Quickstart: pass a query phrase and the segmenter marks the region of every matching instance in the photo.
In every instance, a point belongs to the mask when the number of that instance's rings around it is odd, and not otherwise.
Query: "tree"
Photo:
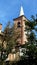
[[[1,61],[2,65],[6,59],[7,58],[9,53],[12,53],[12,49],[15,48],[16,44],[17,46],[17,39],[19,36],[19,31],[16,32],[14,24],[13,25],[12,27],[10,24],[10,23],[9,21],[4,29],[3,33],[4,33],[2,44],[2,46],[0,46],[1,56],[0,60],[1,59],[0,63]],[[6,43],[6,48],[4,48],[4,43],[5,45]],[[5,40],[5,43],[4,42]],[[15,50],[15,52],[16,52],[16,51]]]
[[[19,31],[16,31],[14,23],[12,27],[10,24],[10,23],[9,21],[5,29],[4,30],[5,36],[5,40],[7,43],[7,48],[6,49],[8,53],[12,52],[13,47],[14,47],[14,49],[17,44],[17,40],[20,34]]]
[[[34,65],[33,64],[36,64],[37,63],[37,60],[36,60],[37,59],[37,56],[36,55],[37,55],[37,41],[36,41],[37,39],[36,36],[37,34],[35,35],[35,32],[37,32],[37,27],[36,26],[37,26],[37,18],[34,17],[34,16],[32,16],[32,20],[26,21],[25,25],[26,25],[26,31],[27,31],[27,34],[26,35],[27,35],[27,40],[29,41],[24,45],[24,47],[26,49],[26,51],[22,51],[24,54],[23,54],[22,61],[24,59],[24,61],[27,61],[29,63],[30,62],[30,64]],[[34,31],[36,31],[34,32]],[[27,60],[28,59],[28,60]]]

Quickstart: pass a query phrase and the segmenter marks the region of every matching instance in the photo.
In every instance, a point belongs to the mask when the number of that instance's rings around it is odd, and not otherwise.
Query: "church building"
[[[17,39],[18,44],[21,44],[22,45],[26,43],[27,42],[27,38],[26,33],[27,33],[25,29],[26,25],[25,27],[25,22],[29,20],[24,16],[24,14],[23,7],[21,6],[19,17],[18,17],[14,19],[14,23],[16,31],[18,31],[19,29],[20,33],[18,40]]]
[[[29,20],[24,16],[24,14],[23,7],[21,6],[19,17],[18,17],[14,19],[13,19],[16,32],[19,31],[20,34],[18,38],[17,39],[17,44],[22,45],[26,43],[27,42],[27,38],[26,34],[27,32],[25,28],[26,28],[25,22]],[[23,55],[21,51],[22,49],[23,48],[19,48],[19,53],[18,51],[15,53],[14,54],[10,53],[9,52],[8,58],[4,61],[12,61],[17,60],[18,61],[21,55]],[[1,30],[2,28],[2,24],[0,24],[0,42],[1,40],[1,36],[3,39],[4,33],[3,35]],[[4,40],[4,44],[6,43]],[[5,46],[6,49],[6,45],[3,46]],[[2,42],[1,41],[1,43],[2,43]]]

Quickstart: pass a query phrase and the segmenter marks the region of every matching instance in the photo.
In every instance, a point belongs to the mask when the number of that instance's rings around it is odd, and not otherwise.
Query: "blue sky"
[[[32,15],[36,15],[37,13],[37,0],[0,0],[0,23],[2,23],[3,27],[4,28],[2,28],[3,30],[6,25],[8,21],[14,22],[13,21],[13,19],[19,16],[20,10],[21,5],[22,5],[24,10],[25,15],[29,20],[31,16]]]

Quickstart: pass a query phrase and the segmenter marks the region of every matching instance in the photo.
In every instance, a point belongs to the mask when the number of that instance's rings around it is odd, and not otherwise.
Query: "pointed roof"
[[[19,17],[13,19],[13,20],[17,20],[19,18],[23,17],[23,16],[29,21],[24,15],[24,12],[23,7],[22,5],[20,9],[20,13]]]
[[[24,15],[24,11],[22,6],[21,5],[20,13],[19,17],[20,16]]]

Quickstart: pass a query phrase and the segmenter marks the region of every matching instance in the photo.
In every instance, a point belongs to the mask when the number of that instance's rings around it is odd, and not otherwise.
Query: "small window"
[[[18,22],[17,27],[20,27],[20,22]]]

